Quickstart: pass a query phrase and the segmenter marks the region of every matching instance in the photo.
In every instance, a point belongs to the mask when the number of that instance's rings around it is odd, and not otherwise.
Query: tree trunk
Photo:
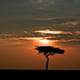
[[[50,57],[46,56],[47,61],[46,62],[46,72],[48,70],[49,58]]]

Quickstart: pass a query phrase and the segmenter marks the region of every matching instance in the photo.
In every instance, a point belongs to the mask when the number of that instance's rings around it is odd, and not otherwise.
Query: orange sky
[[[24,69],[33,70],[31,69],[36,70],[41,69],[41,70],[45,69],[45,64],[46,60],[44,56],[40,55],[39,56],[37,52],[34,48],[36,44],[43,44],[44,41],[37,42],[33,41],[2,41],[3,42],[0,46],[0,69]],[[59,54],[52,56],[50,56],[50,58],[49,69],[53,70],[54,69],[80,69],[80,57],[79,59],[80,53],[79,55],[80,50],[80,46],[63,46],[61,45],[57,42],[50,42],[45,40],[45,43],[46,45],[49,44],[47,45],[52,44],[53,46],[55,45],[57,47],[61,48],[65,50],[65,54],[63,55],[59,55]],[[1,43],[1,40],[0,42]]]

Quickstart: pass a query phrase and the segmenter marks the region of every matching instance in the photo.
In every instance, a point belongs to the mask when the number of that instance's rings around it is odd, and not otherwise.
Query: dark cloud
[[[47,25],[48,27],[46,28],[49,28],[51,26],[54,28],[52,25],[64,23],[70,19],[69,17],[70,16],[79,18],[80,16],[80,7],[79,3],[80,5],[80,0],[0,0],[0,32],[3,31],[21,31],[26,30],[24,29],[30,30],[34,29],[35,26],[39,26],[35,28],[38,29],[39,27],[39,29],[43,27],[44,28],[45,26],[45,29]],[[60,17],[68,17],[69,19],[65,18],[66,19],[58,18]],[[61,29],[59,27],[56,27],[56,28]],[[55,18],[56,16],[57,18],[57,19]]]

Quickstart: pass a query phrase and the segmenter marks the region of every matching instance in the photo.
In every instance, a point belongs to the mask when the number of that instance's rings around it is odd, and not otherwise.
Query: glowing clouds
[[[45,30],[41,30],[37,31],[34,31],[38,33],[49,34],[63,34],[65,32],[63,31],[57,31]]]
[[[19,39],[31,40],[42,40],[44,38],[40,37],[26,37],[24,38],[25,37]]]

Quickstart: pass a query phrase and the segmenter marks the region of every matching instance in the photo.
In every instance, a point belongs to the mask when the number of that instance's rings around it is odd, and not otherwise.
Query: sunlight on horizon
[[[32,42],[33,46],[59,46],[60,45],[58,40],[53,40],[55,41],[51,40],[44,39],[40,40],[33,40]]]

